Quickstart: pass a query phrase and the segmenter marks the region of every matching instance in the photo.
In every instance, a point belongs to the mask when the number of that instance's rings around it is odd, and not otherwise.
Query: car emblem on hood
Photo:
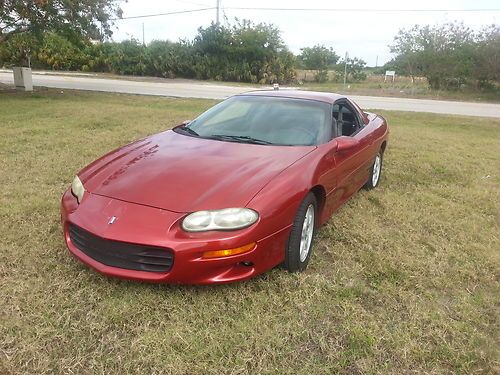
[[[117,220],[117,217],[115,216],[113,216],[109,219],[108,224],[111,225]]]

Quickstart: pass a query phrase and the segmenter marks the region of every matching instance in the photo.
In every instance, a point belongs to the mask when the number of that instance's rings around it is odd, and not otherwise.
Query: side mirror
[[[348,151],[358,146],[359,145],[359,141],[351,137],[343,136],[337,138],[337,152],[338,152]]]

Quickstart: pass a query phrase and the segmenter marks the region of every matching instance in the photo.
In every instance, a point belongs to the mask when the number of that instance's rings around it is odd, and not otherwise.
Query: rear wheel
[[[366,189],[372,189],[378,186],[379,183],[382,170],[383,152],[379,151],[376,156],[373,164],[371,168],[371,171],[370,176],[365,186]]]
[[[298,208],[296,216],[294,220],[285,255],[284,267],[290,272],[299,272],[305,270],[311,256],[313,240],[316,229],[316,220],[317,204],[316,199],[313,193],[309,193],[304,199]]]

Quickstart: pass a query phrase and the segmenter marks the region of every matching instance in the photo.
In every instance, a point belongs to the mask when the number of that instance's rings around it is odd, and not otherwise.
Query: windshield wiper
[[[245,143],[258,144],[265,145],[274,144],[271,142],[255,138],[248,136],[232,135],[216,134],[208,137],[207,138],[222,140],[227,140],[240,142]]]
[[[184,131],[184,132],[194,136],[199,136],[199,134],[197,132],[190,128],[186,126],[182,126],[184,127],[179,127],[178,130]]]

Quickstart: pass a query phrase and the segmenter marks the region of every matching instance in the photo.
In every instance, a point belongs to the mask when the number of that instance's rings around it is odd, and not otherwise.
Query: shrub
[[[37,67],[53,69],[95,71],[131,75],[148,75],[173,78],[178,77],[259,83],[283,83],[292,81],[295,77],[295,57],[286,47],[281,38],[280,31],[272,25],[264,24],[254,24],[249,21],[238,21],[235,25],[227,27],[213,24],[205,28],[200,28],[195,38],[191,41],[183,41],[175,42],[156,40],[146,46],[134,39],[117,42],[93,43],[89,41],[75,41],[54,33],[45,34],[40,48],[34,53],[21,38],[11,39],[12,43],[7,46],[0,47],[0,58],[7,63],[18,63],[31,53],[35,58]]]

